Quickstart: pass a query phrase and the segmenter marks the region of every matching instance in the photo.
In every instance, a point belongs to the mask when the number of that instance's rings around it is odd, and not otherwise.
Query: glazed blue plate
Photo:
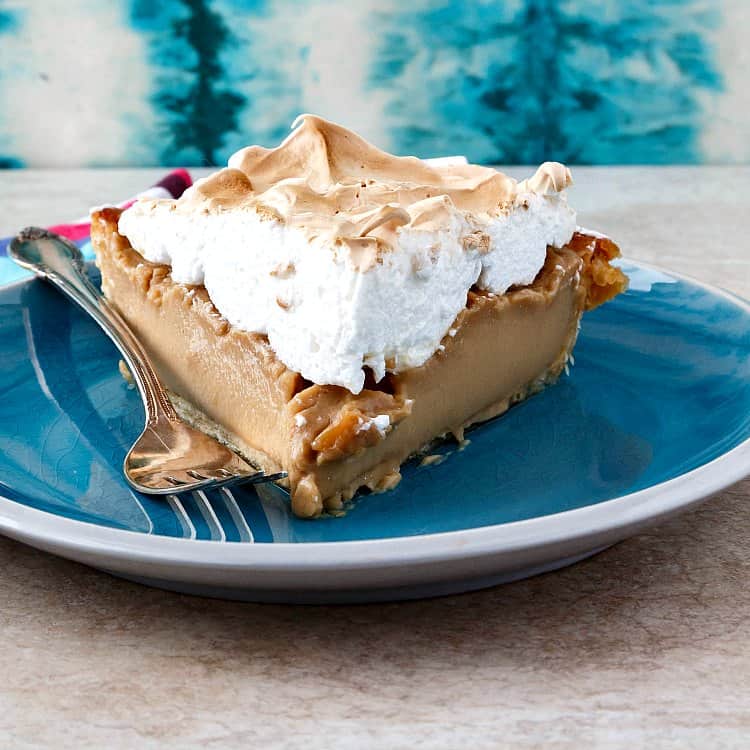
[[[0,288],[0,533],[129,578],[184,591],[246,599],[288,601],[342,601],[404,598],[467,590],[555,568],[592,553],[719,490],[750,472],[750,306],[740,299],[677,275],[626,262],[630,290],[585,317],[572,368],[559,382],[498,418],[472,430],[465,450],[447,442],[440,450],[443,460],[431,466],[405,465],[402,482],[393,492],[360,497],[343,517],[306,521],[291,516],[287,494],[273,486],[155,498],[133,493],[121,476],[122,459],[143,425],[143,412],[137,392],[128,388],[118,372],[118,353],[93,322],[48,285],[35,279]]]

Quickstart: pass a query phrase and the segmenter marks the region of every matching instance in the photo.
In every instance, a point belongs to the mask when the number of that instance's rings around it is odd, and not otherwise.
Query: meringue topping
[[[119,230],[148,261],[170,264],[172,280],[185,284],[203,284],[216,308],[233,327],[266,335],[272,348],[287,367],[319,385],[340,385],[357,394],[364,387],[366,366],[378,382],[385,374],[420,366],[436,351],[466,303],[468,291],[474,286],[496,294],[532,283],[545,262],[548,246],[562,247],[574,233],[575,215],[562,193],[572,180],[563,164],[544,163],[532,177],[519,183],[489,167],[450,163],[432,164],[415,158],[389,155],[342,127],[310,114],[299,117],[290,136],[275,149],[252,146],[233,154],[228,167],[197,183],[177,201],[141,199],[119,217]]]
[[[176,202],[176,210],[185,212],[206,211],[214,213],[241,210],[254,211],[303,230],[311,238],[319,239],[334,247],[347,246],[360,261],[362,271],[372,266],[381,251],[394,249],[397,228],[407,226],[433,232],[448,225],[456,210],[486,219],[512,209],[520,194],[533,193],[544,195],[561,192],[573,182],[568,168],[556,162],[542,163],[534,176],[520,183],[492,168],[468,164],[430,165],[419,158],[394,156],[377,148],[353,132],[317,116],[304,113],[295,120],[292,133],[275,149],[252,145],[235,153],[229,160],[229,166],[198,182]],[[361,264],[362,256],[367,256],[368,262]]]

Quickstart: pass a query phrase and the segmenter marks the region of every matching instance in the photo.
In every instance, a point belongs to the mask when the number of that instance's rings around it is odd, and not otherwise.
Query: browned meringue
[[[296,118],[293,131],[280,146],[270,149],[255,145],[242,149],[230,158],[228,167],[198,182],[176,202],[176,210],[190,212],[255,211],[304,230],[310,237],[325,239],[334,245],[347,244],[356,255],[368,256],[394,244],[394,231],[402,225],[436,232],[448,226],[458,210],[466,217],[494,216],[512,209],[519,195],[526,193],[548,194],[562,191],[572,183],[570,172],[564,165],[554,162],[543,163],[533,177],[520,183],[494,169],[477,165],[432,166],[415,157],[398,157],[378,149],[353,132],[315,115],[306,114]]]

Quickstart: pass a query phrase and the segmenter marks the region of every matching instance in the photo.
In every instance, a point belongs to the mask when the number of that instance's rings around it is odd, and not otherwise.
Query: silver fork
[[[240,481],[256,483],[276,480],[285,477],[284,473],[265,475],[218,441],[188,426],[180,420],[150,363],[147,354],[124,320],[86,276],[84,259],[78,248],[67,240],[44,229],[30,227],[21,231],[11,242],[8,255],[18,264],[50,282],[84,309],[100,326],[119,349],[133,376],[144,403],[146,414],[145,428],[125,458],[123,469],[127,481],[137,491],[149,494],[169,494],[223,486]]]

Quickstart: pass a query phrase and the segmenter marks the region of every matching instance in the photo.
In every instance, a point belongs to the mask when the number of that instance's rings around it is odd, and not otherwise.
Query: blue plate
[[[469,433],[470,445],[462,451],[450,443],[439,449],[445,460],[429,466],[406,465],[400,486],[390,493],[361,497],[343,517],[304,522],[290,515],[286,494],[273,486],[157,499],[132,492],[123,480],[120,469],[126,451],[141,430],[143,413],[137,392],[128,389],[117,370],[118,354],[94,323],[47,284],[29,280],[0,290],[0,532],[125,576],[168,587],[239,598],[320,601],[409,597],[472,588],[562,565],[622,538],[651,520],[686,506],[747,473],[750,430],[750,310],[743,300],[671,274],[627,262],[630,291],[585,317],[572,368],[556,385]]]

